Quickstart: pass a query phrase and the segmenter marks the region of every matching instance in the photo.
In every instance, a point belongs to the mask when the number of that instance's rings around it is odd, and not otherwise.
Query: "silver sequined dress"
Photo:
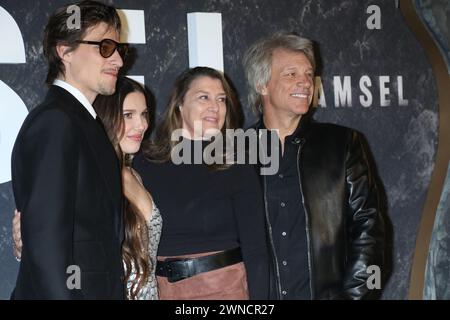
[[[151,261],[151,271],[147,283],[140,291],[136,297],[136,300],[158,300],[158,294],[156,278],[155,273],[157,250],[159,243],[161,234],[162,226],[162,217],[158,209],[152,199],[153,209],[150,221],[147,222],[148,234],[149,234],[148,255]],[[131,274],[130,278],[127,284],[127,296],[129,296],[132,281],[135,279],[136,275],[134,269]]]

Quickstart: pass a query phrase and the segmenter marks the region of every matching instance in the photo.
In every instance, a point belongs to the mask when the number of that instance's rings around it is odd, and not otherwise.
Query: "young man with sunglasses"
[[[121,213],[121,185],[119,165],[113,148],[101,124],[97,120],[92,104],[98,94],[109,95],[114,93],[119,70],[122,66],[126,48],[124,44],[119,44],[120,20],[115,8],[93,1],[83,1],[75,4],[80,10],[80,28],[71,28],[71,11],[68,5],[59,9],[51,16],[45,29],[43,46],[49,69],[46,81],[50,86],[44,102],[32,110],[23,124],[16,141],[12,157],[12,181],[16,205],[21,214],[22,236],[23,245],[21,262],[15,290],[11,297],[15,299],[124,299],[124,294],[121,246],[123,235],[123,225]]]

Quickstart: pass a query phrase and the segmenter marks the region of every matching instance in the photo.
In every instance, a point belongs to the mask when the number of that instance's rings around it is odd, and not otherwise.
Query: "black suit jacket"
[[[123,235],[123,225],[121,211],[122,198],[120,171],[117,158],[104,130],[77,99],[64,89],[56,86],[51,86],[43,103],[31,111],[24,122],[16,140],[12,155],[12,184],[17,207],[21,212],[21,226],[23,246],[21,262],[15,290],[11,298],[18,299],[124,299],[123,272],[121,246]]]

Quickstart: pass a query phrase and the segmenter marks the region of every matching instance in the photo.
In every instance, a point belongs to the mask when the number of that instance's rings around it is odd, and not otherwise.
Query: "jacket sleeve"
[[[348,223],[347,231],[351,241],[348,248],[348,259],[344,279],[344,290],[347,299],[365,299],[375,297],[379,294],[379,290],[367,288],[368,282],[375,285],[381,282],[383,272],[384,236],[385,229],[376,182],[375,173],[368,160],[368,152],[363,145],[362,138],[359,133],[353,131],[350,135],[350,141],[346,157],[346,180],[348,200],[349,215],[347,219]]]
[[[75,190],[77,183],[77,172],[78,146],[72,122],[65,113],[55,110],[47,110],[35,117],[21,135],[16,144],[17,149],[13,154],[13,184],[17,208],[22,212],[21,223],[23,246],[22,260],[34,291],[42,299],[82,299],[81,290],[69,290],[67,286],[68,277],[73,273],[66,273],[68,267],[73,264],[73,239],[75,200]]]
[[[261,190],[260,183],[253,167],[246,165],[238,165],[240,168],[236,183],[239,187],[233,198],[233,204],[238,230],[240,244],[247,275],[247,280],[249,291],[250,299],[255,300],[264,300],[269,299],[269,254],[267,242],[262,191]]]

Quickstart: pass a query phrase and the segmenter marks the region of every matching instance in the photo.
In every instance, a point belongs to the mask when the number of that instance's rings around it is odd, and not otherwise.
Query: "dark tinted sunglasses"
[[[90,41],[80,40],[76,41],[76,43],[80,43],[94,45],[98,45],[100,54],[103,58],[108,58],[112,56],[116,50],[117,50],[119,54],[122,58],[123,59],[125,58],[128,52],[128,44],[124,43],[119,43],[111,39],[104,39],[100,41]]]

